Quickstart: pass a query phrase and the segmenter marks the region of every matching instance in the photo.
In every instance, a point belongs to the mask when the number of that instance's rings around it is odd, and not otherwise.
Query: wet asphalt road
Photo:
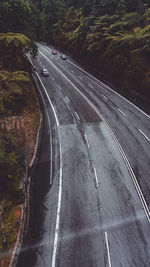
[[[32,190],[30,227],[23,247],[24,251],[19,257],[17,266],[34,266],[89,267],[106,266],[113,267],[150,266],[150,228],[148,215],[150,185],[149,179],[150,167],[150,130],[149,117],[138,109],[112,91],[100,82],[89,76],[74,65],[73,61],[60,59],[59,55],[52,55],[50,48],[40,44],[39,50],[40,52],[36,60],[31,59],[37,71],[34,75],[37,84],[43,112],[43,129],[40,149],[37,156],[37,161],[32,172]],[[115,138],[102,118],[104,118],[111,128],[119,141],[135,173],[141,189],[148,205],[143,207],[140,198],[141,196],[134,183],[134,177],[123,153],[117,146]],[[50,77],[42,77],[39,72],[45,66],[49,71]],[[147,209],[146,213],[143,208]]]

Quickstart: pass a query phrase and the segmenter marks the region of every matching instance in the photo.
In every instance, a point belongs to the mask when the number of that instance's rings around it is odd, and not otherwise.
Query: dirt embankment
[[[27,90],[26,95],[26,104],[21,114],[2,118],[0,121],[0,130],[5,130],[13,134],[17,140],[17,144],[23,152],[23,157],[22,161],[23,170],[22,177],[20,177],[20,182],[19,186],[18,191],[20,191],[20,202],[18,206],[18,201],[16,201],[17,205],[14,205],[15,201],[12,201],[7,197],[0,200],[0,262],[0,266],[5,267],[10,266],[18,240],[18,236],[20,233],[22,220],[24,211],[27,204],[27,188],[29,188],[29,179],[25,179],[26,173],[25,173],[28,168],[33,160],[37,139],[37,135],[39,128],[40,118],[40,114],[38,102],[36,97],[34,88],[31,83]]]

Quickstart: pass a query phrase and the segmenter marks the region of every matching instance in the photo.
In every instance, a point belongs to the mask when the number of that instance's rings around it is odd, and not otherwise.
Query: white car
[[[63,54],[60,55],[61,59],[66,60],[67,58],[67,56]]]
[[[41,72],[43,76],[49,76],[49,73],[47,69],[45,68],[43,68]]]

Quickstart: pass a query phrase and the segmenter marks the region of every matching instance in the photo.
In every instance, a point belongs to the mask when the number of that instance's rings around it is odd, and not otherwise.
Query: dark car
[[[66,60],[67,59],[66,55],[62,54],[61,53],[61,57],[60,55],[61,59]]]
[[[52,50],[52,53],[53,55],[57,55],[57,51],[56,50]]]

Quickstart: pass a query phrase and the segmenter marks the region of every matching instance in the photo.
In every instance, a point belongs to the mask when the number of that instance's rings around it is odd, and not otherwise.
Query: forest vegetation
[[[149,96],[150,84],[150,44],[150,4],[149,0],[82,0],[78,1],[72,0],[7,0],[2,0],[0,4],[0,32],[17,32],[25,34],[29,38],[35,41],[43,41],[50,43],[74,56],[82,59],[100,72],[105,74],[116,82],[125,90],[135,90],[142,95]]]
[[[82,59],[100,72],[105,74],[112,80],[117,81],[117,84],[123,88],[123,90],[136,90],[138,93],[147,97],[150,93],[150,19],[150,2],[142,0],[99,0],[73,1],[75,0],[62,1],[44,0],[42,6],[40,6],[41,1],[33,1],[42,10],[43,28],[43,40],[52,43],[56,46],[68,52],[74,56]]]
[[[11,255],[10,252],[16,240],[16,237],[20,222],[21,215],[22,213],[20,204],[24,204],[25,193],[23,183],[26,168],[25,163],[27,151],[27,146],[30,146],[30,152],[33,148],[30,143],[33,143],[36,136],[36,131],[38,124],[38,118],[37,105],[32,84],[28,72],[30,68],[29,62],[27,61],[26,54],[28,51],[34,56],[36,53],[36,46],[30,39],[23,34],[17,33],[8,32],[4,33],[0,33],[0,266],[8,266]],[[31,132],[28,133],[33,127],[35,133],[30,138]]]
[[[4,123],[7,118],[21,116],[25,107],[35,107],[35,104],[28,102],[29,89],[32,85],[28,73],[30,67],[25,54],[30,51],[34,57],[37,53],[36,41],[46,42],[75,57],[81,59],[92,68],[97,70],[97,72],[105,74],[112,81],[117,81],[117,83],[122,89],[127,91],[134,90],[142,96],[149,98],[150,92],[150,0],[45,0],[1,0],[0,3],[0,130],[0,225],[1,229],[0,242],[0,248],[3,252],[8,249],[8,243],[12,242],[14,237],[11,236],[12,227],[15,227],[16,221],[10,224],[14,217],[14,211],[13,207],[23,201],[23,196],[19,191],[20,178],[23,172],[24,168],[25,147],[20,146],[20,140],[14,130],[8,130]]]

